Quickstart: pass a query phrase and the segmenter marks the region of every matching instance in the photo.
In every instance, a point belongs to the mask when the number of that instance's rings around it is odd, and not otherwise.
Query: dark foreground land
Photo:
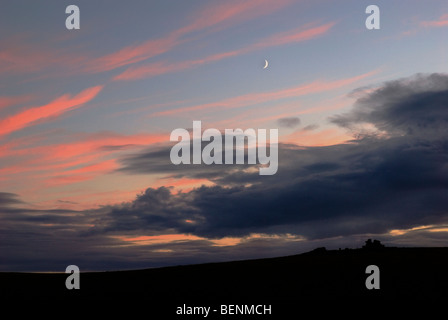
[[[197,305],[232,303],[274,304],[279,303],[291,304],[302,303],[307,300],[322,301],[328,300],[349,302],[362,300],[369,301],[390,301],[424,299],[448,301],[448,248],[382,248],[374,250],[360,249],[333,250],[329,251],[322,248],[303,254],[277,258],[182,266],[132,271],[85,273],[80,272],[80,290],[67,290],[65,284],[66,274],[0,273],[1,301],[30,299],[52,301],[115,301],[120,300],[145,301],[155,306],[170,303],[173,307],[184,304]],[[377,265],[380,269],[380,290],[368,290],[364,284],[368,276],[365,272],[367,265]]]

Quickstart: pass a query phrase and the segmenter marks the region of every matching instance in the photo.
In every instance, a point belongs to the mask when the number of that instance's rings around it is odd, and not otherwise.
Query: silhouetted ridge
[[[448,295],[448,247],[408,248],[385,247],[380,241],[369,239],[362,248],[341,250],[328,250],[322,246],[307,253],[282,257],[180,266],[141,270],[109,272],[81,272],[80,280],[81,290],[67,290],[65,286],[67,274],[48,274],[0,273],[0,281],[2,288],[0,296],[3,300],[32,299],[48,301],[60,300],[73,302],[77,300],[106,301],[138,300],[146,303],[151,300],[152,305],[169,302],[173,306],[181,306],[185,303],[192,305],[200,305],[230,303],[290,303],[295,305],[299,301],[311,300],[370,301],[381,299],[426,299],[447,301]],[[380,269],[381,290],[369,290],[365,284],[367,276],[366,267],[374,265]]]

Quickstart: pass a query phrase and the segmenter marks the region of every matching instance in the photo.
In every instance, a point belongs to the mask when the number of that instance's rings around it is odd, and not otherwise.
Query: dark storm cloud
[[[357,100],[354,110],[347,114],[334,117],[332,121],[337,124],[344,127],[351,128],[361,123],[369,123],[375,126],[378,130],[387,132],[390,135],[396,135],[419,136],[430,139],[438,137],[444,138],[446,135],[446,130],[448,122],[448,78],[446,75],[439,74],[423,75],[419,74],[410,78],[392,81],[387,83],[383,86]]]
[[[202,187],[184,194],[173,194],[167,189],[148,189],[143,196],[128,206],[113,208],[110,215],[113,219],[108,227],[117,230],[147,229],[156,231],[165,228],[174,228],[179,232],[185,232],[207,237],[242,236],[254,232],[290,232],[315,237],[364,232],[385,232],[390,229],[422,224],[443,222],[445,218],[445,209],[448,204],[447,190],[446,149],[444,159],[440,157],[440,150],[436,147],[426,145],[402,147],[400,141],[361,141],[356,144],[303,150],[287,149],[282,150],[284,166],[275,176],[260,177],[255,174],[243,173],[245,182],[255,181],[252,186],[225,187],[220,185],[213,187]],[[234,174],[222,172],[219,181],[224,183],[232,179]],[[185,223],[184,220],[193,220],[195,224]],[[294,161],[303,162],[298,167]],[[318,158],[326,161],[316,162]],[[314,228],[308,227],[315,224]]]
[[[321,147],[301,147],[283,144],[279,145],[279,170],[274,176],[261,176],[249,166],[233,165],[172,165],[169,156],[170,146],[149,150],[123,159],[121,171],[134,174],[163,174],[174,177],[205,178],[215,182],[216,186],[205,186],[178,194],[168,187],[148,188],[133,201],[86,211],[28,209],[15,194],[0,193],[0,270],[63,270],[68,264],[77,264],[82,269],[99,270],[133,268],[290,254],[320,246],[359,247],[367,235],[381,235],[385,243],[404,245],[430,245],[446,244],[446,232],[433,233],[423,230],[394,237],[387,233],[393,229],[405,229],[423,225],[448,225],[448,141],[447,134],[448,76],[440,74],[416,76],[386,83],[375,90],[366,90],[356,102],[352,111],[330,119],[335,123],[356,133],[359,126],[367,123],[383,134],[356,135],[361,138],[343,144]],[[280,239],[251,239],[231,247],[217,247],[208,239],[129,246],[116,236],[147,236],[183,233],[211,239],[232,236],[247,236],[254,233],[279,234],[288,233],[305,237],[306,241],[287,241]]]
[[[379,233],[395,228],[403,228],[421,224],[447,222],[446,209],[448,205],[448,142],[446,136],[448,113],[448,76],[439,74],[427,75],[418,75],[411,78],[393,81],[358,99],[352,112],[332,118],[333,122],[348,128],[364,123],[371,124],[381,131],[387,133],[387,137],[367,136],[349,143],[334,146],[301,148],[280,144],[278,173],[272,176],[259,176],[257,172],[247,171],[234,167],[215,165],[208,173],[205,166],[183,166],[181,175],[185,177],[208,177],[219,185],[212,187],[202,187],[184,194],[171,194],[168,189],[148,189],[145,194],[150,195],[145,206],[148,210],[135,209],[131,206],[113,209],[110,215],[114,217],[108,227],[117,230],[124,226],[128,229],[136,228],[143,229],[173,228],[179,232],[185,232],[208,237],[243,236],[255,232],[297,233],[314,238],[370,232]],[[153,153],[146,153],[124,163],[124,170],[155,174],[161,167],[175,175],[176,170],[169,170],[169,159],[166,150],[156,153],[166,157],[153,158]],[[162,211],[153,209],[151,205],[162,194],[167,204]],[[192,219],[194,224],[183,222]]]
[[[281,118],[277,120],[278,125],[282,127],[291,128],[297,127],[301,122],[299,118],[297,117],[288,117],[284,118]]]
[[[178,178],[186,177],[198,179],[209,179],[211,180],[220,179],[222,171],[222,165],[190,164],[184,164],[174,165],[170,160],[170,153],[172,145],[152,148],[141,153],[130,156],[121,159],[122,167],[118,170],[130,174],[155,173],[160,173],[169,174],[171,177]],[[247,151],[244,156],[244,160],[245,164],[237,166],[240,169],[246,169],[255,166],[247,164]],[[222,139],[222,163],[225,163],[225,150],[224,139]],[[191,142],[190,149],[190,163],[192,163],[193,148]],[[233,149],[233,163],[236,163],[236,154]],[[201,150],[209,142],[202,142]]]
[[[17,203],[21,203],[23,202],[18,199],[18,195],[17,195],[13,193],[4,192],[0,192],[0,207],[3,206]]]
[[[111,241],[106,238],[91,237],[90,239],[80,237],[80,231],[92,223],[91,212],[55,209],[45,210],[28,208],[26,203],[22,202],[16,195],[2,193],[0,204],[0,271],[64,271],[66,266],[77,261],[86,260],[88,256],[95,256],[89,252],[95,251],[99,253],[95,248],[95,241],[104,245]],[[100,212],[96,211],[94,215],[99,216]]]

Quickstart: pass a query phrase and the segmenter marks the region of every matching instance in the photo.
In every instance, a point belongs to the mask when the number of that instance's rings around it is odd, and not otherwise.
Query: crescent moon
[[[265,69],[267,68],[269,64],[267,60],[265,58],[265,66],[262,68]]]

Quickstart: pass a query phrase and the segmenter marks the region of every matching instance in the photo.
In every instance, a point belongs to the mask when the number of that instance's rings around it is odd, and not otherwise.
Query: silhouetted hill
[[[66,290],[65,285],[66,274],[0,273],[0,279],[3,301],[27,298],[42,299],[49,301],[60,300],[72,301],[81,300],[143,300],[156,305],[160,303],[181,304],[193,303],[197,305],[229,303],[253,303],[257,304],[294,303],[298,301],[313,300],[319,301],[326,300],[351,301],[357,300],[436,299],[444,300],[448,298],[448,248],[383,248],[376,250],[359,249],[329,250],[321,248],[303,254],[276,258],[169,267],[131,271],[81,273],[81,290]],[[368,276],[364,271],[368,265],[377,265],[380,269],[380,290],[366,290],[365,281]]]

